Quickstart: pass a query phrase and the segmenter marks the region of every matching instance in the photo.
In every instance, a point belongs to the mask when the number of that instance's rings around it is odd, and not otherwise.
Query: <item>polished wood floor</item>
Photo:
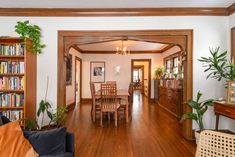
[[[180,125],[175,118],[170,115],[156,104],[148,102],[146,98],[141,96],[139,93],[134,93],[134,101],[133,105],[132,118],[129,123],[125,123],[124,119],[119,120],[118,127],[115,128],[114,121],[108,121],[104,122],[104,126],[100,127],[98,122],[94,124],[91,120],[90,114],[91,104],[82,104],[69,113],[68,119],[65,125],[68,127],[68,131],[75,133],[75,156],[78,157],[193,157],[195,153],[196,145],[192,142],[186,140],[181,136]]]

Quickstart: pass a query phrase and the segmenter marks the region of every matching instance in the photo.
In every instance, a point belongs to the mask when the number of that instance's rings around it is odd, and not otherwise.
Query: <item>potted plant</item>
[[[55,113],[52,114],[52,118],[49,124],[49,127],[61,127],[65,121],[66,119],[68,110],[66,106],[62,107],[59,107],[57,108]]]
[[[232,61],[228,61],[227,58],[227,51],[220,53],[219,52],[220,47],[216,47],[218,48],[212,49],[214,48],[210,49],[210,52],[211,56],[207,57],[202,57],[199,59],[198,60],[202,62],[203,62],[203,67],[207,68],[203,71],[205,72],[209,71],[211,72],[207,75],[207,79],[211,77],[212,78],[216,79],[220,82],[223,77],[225,80],[229,80],[234,81],[235,79],[235,65],[233,59]]]
[[[48,89],[49,79],[47,76],[47,81],[46,92],[44,100],[41,100],[41,101],[39,105],[38,112],[37,110],[37,114],[38,120],[41,114],[42,114],[41,118],[41,122],[40,129],[42,128],[44,120],[44,116],[46,112],[47,114],[47,115],[50,119],[51,121],[53,117],[51,111],[50,112],[51,107],[50,103],[47,101],[47,95]]]
[[[32,42],[32,52],[36,54],[40,54],[42,51],[42,50],[45,46],[45,44],[42,44],[40,39],[41,37],[41,30],[39,26],[35,25],[31,25],[30,26],[29,21],[23,21],[25,22],[18,21],[16,25],[15,26],[15,32],[17,32],[24,41],[25,46],[26,44],[26,38],[29,38]],[[28,46],[27,48],[29,48]]]
[[[154,70],[155,79],[160,79],[164,73],[164,68],[162,67],[155,67]]]
[[[199,129],[197,130],[195,130],[195,134],[196,142],[197,143],[199,135],[199,133],[205,129],[204,127],[203,118],[204,113],[206,112],[209,106],[213,106],[213,99],[203,100],[205,101],[200,101],[200,99],[202,95],[202,92],[201,94],[200,91],[197,93],[197,97],[196,100],[188,100],[186,103],[190,106],[192,107],[195,112],[190,112],[184,113],[181,119],[181,121],[185,120],[186,119],[191,119],[195,121],[198,125]]]

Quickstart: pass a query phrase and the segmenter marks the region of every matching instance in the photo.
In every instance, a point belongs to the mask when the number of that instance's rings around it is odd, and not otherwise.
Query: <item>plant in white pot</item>
[[[200,91],[197,94],[197,96],[196,100],[188,100],[186,103],[194,109],[194,113],[193,111],[191,112],[184,113],[181,119],[181,121],[185,120],[186,119],[191,119],[195,121],[198,125],[199,129],[196,129],[195,132],[196,143],[197,143],[199,135],[199,133],[205,129],[204,127],[203,118],[204,113],[206,112],[209,106],[213,106],[213,99],[203,100],[205,101],[200,101],[200,99],[202,95],[202,92],[201,94]]]

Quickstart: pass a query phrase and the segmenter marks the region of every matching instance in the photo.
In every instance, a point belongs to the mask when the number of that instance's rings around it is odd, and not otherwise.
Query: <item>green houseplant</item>
[[[36,54],[40,54],[45,46],[45,44],[42,44],[40,39],[41,37],[41,30],[39,26],[35,25],[33,25],[29,24],[29,21],[23,21],[25,22],[18,21],[16,25],[15,26],[15,32],[17,32],[24,41],[25,46],[26,45],[26,38],[29,38],[32,42],[32,52]],[[26,46],[28,49],[29,47]]]
[[[205,129],[204,127],[203,118],[204,113],[206,112],[209,106],[213,106],[213,99],[203,100],[205,101],[200,101],[200,99],[202,95],[202,92],[201,94],[200,91],[197,93],[197,97],[196,100],[192,100],[192,99],[187,101],[186,103],[190,106],[196,111],[194,112],[190,112],[184,113],[181,119],[181,121],[188,119],[191,119],[195,121],[198,125],[199,129],[195,130],[195,133],[196,143],[198,142],[199,134],[199,133]]]
[[[202,57],[199,59],[198,60],[202,62],[203,62],[203,67],[207,68],[203,71],[205,72],[209,71],[211,72],[207,75],[207,79],[211,77],[212,78],[216,79],[220,82],[223,77],[225,80],[229,80],[234,81],[235,79],[235,66],[234,61],[228,61],[227,58],[227,51],[220,53],[219,52],[220,47],[216,47],[218,48],[212,49],[214,48],[210,49],[210,52],[211,56],[207,57]]]
[[[47,76],[47,81],[46,92],[44,100],[41,100],[40,104],[39,102],[39,107],[37,113],[37,117],[39,118],[42,113],[41,119],[41,123],[40,128],[43,126],[44,118],[45,113],[47,113],[47,115],[50,119],[51,121],[53,117],[51,111],[50,112],[51,106],[49,102],[47,102],[47,95],[48,89],[49,79]]]
[[[155,79],[160,79],[164,73],[164,68],[162,67],[155,67],[154,70],[154,75]]]
[[[205,100],[204,101],[200,101],[200,99],[202,95],[202,93],[200,93],[200,90],[197,94],[197,96],[196,100],[192,100],[192,99],[187,101],[186,103],[190,106],[196,111],[194,112],[188,112],[184,114],[183,115],[181,119],[181,121],[185,120],[186,119],[191,119],[193,120],[198,124],[199,128],[200,131],[204,130],[203,116],[204,114],[207,110],[209,106],[213,106],[213,101],[215,100],[211,99]]]
[[[49,126],[59,127],[62,126],[66,119],[68,110],[66,106],[62,107],[59,107],[57,108],[55,113],[52,114],[52,118],[49,124]]]

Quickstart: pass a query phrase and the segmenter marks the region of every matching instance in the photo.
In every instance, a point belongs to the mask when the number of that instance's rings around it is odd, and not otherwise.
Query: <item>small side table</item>
[[[230,104],[226,102],[225,103],[219,102],[214,102],[214,110],[216,117],[216,126],[215,130],[218,130],[219,118],[220,115],[222,115],[235,120],[235,104]]]

